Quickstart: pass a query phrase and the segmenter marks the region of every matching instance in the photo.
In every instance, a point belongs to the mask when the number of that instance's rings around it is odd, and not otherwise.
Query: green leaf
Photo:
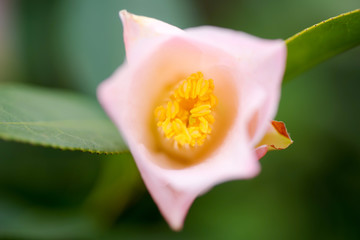
[[[286,40],[288,50],[287,65],[284,78],[284,82],[294,77],[329,58],[334,56],[360,44],[360,9],[358,9],[353,11],[346,13],[340,15],[321,22],[298,33]]]
[[[63,149],[64,150],[78,150],[96,153],[120,153],[128,150],[118,131],[105,114],[95,99],[81,95],[66,91],[33,87],[22,85],[0,85],[0,138],[7,140],[11,140]]]

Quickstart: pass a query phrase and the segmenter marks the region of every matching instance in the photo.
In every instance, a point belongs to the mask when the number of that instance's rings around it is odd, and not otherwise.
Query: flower
[[[163,216],[173,230],[180,230],[189,208],[196,197],[206,192],[215,185],[228,180],[250,178],[257,175],[260,167],[258,160],[269,150],[285,148],[292,142],[283,123],[272,121],[276,113],[280,95],[281,83],[286,61],[286,46],[282,40],[265,40],[240,32],[209,26],[192,28],[184,30],[155,19],[133,15],[122,9],[120,13],[124,28],[124,38],[127,61],[108,79],[98,87],[98,100],[124,137],[135,160],[144,182]]]

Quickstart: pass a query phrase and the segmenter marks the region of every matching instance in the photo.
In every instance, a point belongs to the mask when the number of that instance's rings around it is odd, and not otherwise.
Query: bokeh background
[[[103,156],[79,152],[70,152],[11,142],[0,141],[0,239],[223,239],[360,239],[360,95],[360,51],[358,47],[327,61],[284,85],[277,120],[285,121],[294,143],[288,150],[268,153],[261,161],[262,171],[259,176],[251,180],[227,182],[216,187],[196,200],[190,210],[182,233],[172,232],[160,215],[157,208],[146,190],[130,155]],[[214,25],[243,31],[265,38],[286,38],[311,25],[341,13],[359,8],[359,0],[330,1],[326,0],[305,0],[299,1],[277,0],[268,1],[162,0],[50,0],[38,1],[0,0],[0,82],[22,82],[54,88],[68,89],[95,97],[96,86],[119,66],[124,58],[122,28],[118,15],[118,10],[125,9],[131,12],[160,19],[182,28],[204,25]]]

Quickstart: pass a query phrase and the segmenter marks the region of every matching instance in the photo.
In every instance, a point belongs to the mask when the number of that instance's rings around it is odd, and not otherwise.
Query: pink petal
[[[120,14],[124,23],[124,35],[129,63],[125,63],[107,80],[101,84],[98,90],[98,98],[107,113],[120,130],[127,142],[146,185],[164,217],[175,231],[181,229],[188,209],[197,196],[204,193],[215,185],[228,180],[254,177],[259,171],[260,167],[257,160],[261,153],[254,151],[255,141],[259,142],[276,111],[280,90],[280,83],[285,62],[284,43],[261,40],[239,32],[232,32],[217,28],[209,28],[211,31],[202,31],[206,28],[191,29],[186,32],[154,19],[135,16],[122,11]],[[219,99],[219,115],[214,126],[213,137],[208,141],[200,160],[194,159],[195,163],[181,163],[159,148],[151,123],[154,110],[163,95],[164,89],[173,86],[180,80],[197,71],[203,72],[206,78],[213,78],[216,86],[215,93]],[[236,54],[223,45],[233,46]],[[208,38],[212,38],[223,41],[216,43]],[[245,49],[241,48],[244,43]]]
[[[124,40],[126,51],[128,61],[136,60],[137,54],[136,48],[140,48],[144,45],[150,44],[147,42],[153,40],[161,36],[167,36],[179,34],[183,34],[183,30],[176,27],[155,19],[142,16],[139,16],[128,13],[126,10],[121,10],[119,14],[123,24],[124,34]]]
[[[232,30],[208,26],[198,27],[185,30],[189,34],[200,39],[205,42],[217,47],[223,49],[234,56],[238,60],[243,76],[265,92],[266,96],[263,100],[262,106],[258,112],[254,113],[249,127],[252,138],[252,143],[255,145],[261,138],[265,132],[267,127],[267,123],[274,118],[276,113],[280,96],[281,83],[286,63],[286,55],[287,49],[284,41],[280,40],[268,40],[259,38],[245,33]],[[249,93],[251,99],[252,93]]]
[[[255,149],[255,153],[258,159],[260,159],[265,156],[268,150],[268,146],[267,145],[264,145],[260,146]]]

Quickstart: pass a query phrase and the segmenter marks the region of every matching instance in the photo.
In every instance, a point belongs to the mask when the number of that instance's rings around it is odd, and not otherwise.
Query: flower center
[[[174,146],[179,148],[186,147],[193,147],[202,146],[212,131],[212,125],[215,121],[214,116],[214,109],[218,102],[217,97],[213,94],[214,88],[214,84],[212,79],[205,80],[202,72],[198,72],[192,74],[187,78],[180,82],[176,89],[172,93],[168,101],[162,105],[155,108],[154,113],[160,132],[162,132],[167,139],[174,141]]]

